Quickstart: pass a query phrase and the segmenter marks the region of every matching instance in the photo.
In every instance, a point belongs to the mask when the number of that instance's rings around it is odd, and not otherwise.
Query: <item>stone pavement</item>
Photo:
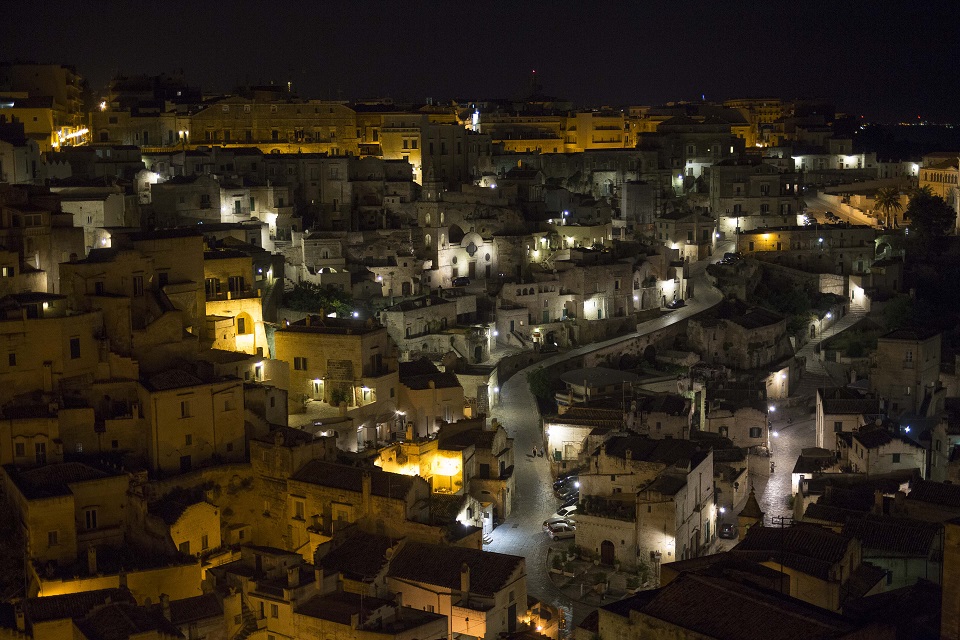
[[[762,471],[752,474],[750,479],[768,524],[793,517],[790,502],[792,490],[792,471],[803,448],[816,446],[815,417],[811,409],[815,409],[817,387],[844,385],[848,381],[839,376],[832,375],[819,359],[816,349],[822,342],[849,328],[867,314],[862,307],[852,306],[846,314],[819,336],[809,341],[799,350],[798,355],[805,358],[805,369],[799,384],[790,397],[807,401],[794,403],[794,407],[779,410],[772,415],[773,432],[777,435],[771,437],[771,461],[775,464],[773,473]]]
[[[687,306],[641,324],[636,332],[602,342],[586,345],[555,355],[519,371],[501,386],[500,404],[492,410],[492,417],[500,421],[514,440],[516,482],[512,515],[490,535],[490,543],[484,546],[486,550],[523,556],[527,559],[527,582],[529,594],[557,608],[566,616],[568,632],[598,605],[594,602],[576,599],[552,583],[547,562],[547,550],[552,543],[542,529],[542,522],[553,514],[560,504],[552,492],[552,479],[547,458],[533,458],[527,453],[535,447],[543,447],[542,425],[536,402],[527,385],[526,374],[536,366],[548,367],[566,360],[658,330],[681,321],[713,306],[722,301],[722,294],[711,286],[705,274],[706,261],[691,266],[696,299],[688,301]],[[729,248],[718,248],[710,262],[718,261]],[[565,548],[568,544],[553,545]]]

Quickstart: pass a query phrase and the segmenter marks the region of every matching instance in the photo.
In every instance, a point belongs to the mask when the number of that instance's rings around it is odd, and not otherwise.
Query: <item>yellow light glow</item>
[[[451,476],[457,475],[460,471],[460,460],[449,458],[439,458],[434,461],[434,475]]]

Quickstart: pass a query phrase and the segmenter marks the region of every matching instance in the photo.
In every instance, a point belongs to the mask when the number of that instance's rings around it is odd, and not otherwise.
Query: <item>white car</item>
[[[564,523],[556,523],[549,526],[548,532],[547,532],[551,539],[556,540],[561,539],[574,538],[576,529],[575,526]]]
[[[548,532],[551,525],[558,524],[573,524],[568,518],[560,517],[551,517],[543,522],[543,528],[544,532]]]
[[[573,506],[564,507],[560,508],[552,517],[557,518],[568,518],[577,511],[577,505],[571,505]]]

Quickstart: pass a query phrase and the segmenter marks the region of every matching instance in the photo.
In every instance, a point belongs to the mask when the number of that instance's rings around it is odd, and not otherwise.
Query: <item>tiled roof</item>
[[[687,484],[686,477],[680,477],[666,474],[658,477],[652,482],[644,488],[644,490],[657,492],[663,495],[674,495]]]
[[[135,599],[127,589],[111,588],[53,596],[30,598],[23,601],[24,612],[27,619],[33,623],[54,620],[79,618],[85,615],[92,609],[107,602],[124,602],[135,603]]]
[[[302,467],[291,479],[321,486],[341,489],[358,493],[362,493],[362,478],[364,473],[371,473],[371,491],[373,495],[398,499],[405,498],[413,486],[414,478],[410,476],[386,472],[376,469],[366,470],[350,466],[316,460],[312,460]]]
[[[327,573],[338,573],[351,580],[369,581],[376,577],[387,563],[386,552],[392,546],[391,541],[388,537],[359,531],[355,531],[318,561],[318,565]]]
[[[407,362],[400,362],[398,365],[398,374],[401,381],[408,377],[435,374],[439,373],[439,369],[427,358],[421,358]]]
[[[363,596],[353,593],[340,591],[328,594],[314,596],[296,608],[296,614],[329,621],[343,625],[351,624],[352,616],[356,614],[361,616],[360,625],[365,622],[364,611],[368,615],[377,609],[393,605],[391,601],[369,596]]]
[[[386,308],[382,311],[389,312],[401,312],[412,311],[429,307],[447,304],[454,304],[454,301],[449,300],[433,295],[429,295],[421,298],[410,299],[402,301],[392,306]]]
[[[679,416],[687,414],[690,408],[690,401],[682,396],[670,393],[663,393],[649,396],[640,396],[634,400],[638,411],[648,413],[657,412],[675,416]]]
[[[29,499],[37,499],[71,494],[68,484],[106,478],[115,475],[80,462],[66,462],[47,465],[27,470],[18,470],[12,465],[5,465],[5,470],[11,477],[25,497]]]
[[[734,552],[747,552],[758,561],[768,558],[789,567],[825,579],[829,577],[830,568],[842,559],[850,542],[848,538],[823,528],[811,525],[796,525],[791,527],[782,528],[766,527],[751,527],[741,542],[734,548]]]
[[[84,619],[77,622],[77,626],[88,640],[127,640],[134,635],[156,631],[159,635],[180,638],[184,637],[179,630],[154,607],[140,607],[134,604],[122,603],[114,603],[103,607],[93,612]]]
[[[459,380],[455,373],[449,372],[437,372],[431,374],[401,377],[399,382],[410,390],[422,390],[431,388],[431,383],[433,383],[433,388],[440,389],[461,387]]]
[[[840,598],[842,603],[849,599],[858,599],[863,597],[873,589],[887,575],[887,571],[879,567],[868,562],[862,562],[852,573],[842,586]]]
[[[940,638],[941,590],[938,584],[922,579],[909,586],[873,595],[857,600],[848,600],[843,604],[844,617],[868,624],[886,623],[895,625],[906,632],[897,637],[912,638]]]
[[[719,640],[807,640],[845,637],[852,629],[852,625],[838,616],[819,608],[785,596],[721,578],[687,573],[680,576],[665,587],[652,592],[642,593],[603,609],[607,610],[618,607],[622,610],[631,602],[636,602],[635,610],[642,614],[676,627]]]
[[[395,556],[391,562],[387,576],[399,579],[413,581],[455,590],[459,590],[461,586],[461,567],[465,564],[470,568],[470,591],[479,595],[491,596],[507,586],[511,577],[525,562],[523,557],[460,547],[451,547],[412,542],[406,544]]]
[[[860,539],[863,548],[925,557],[929,555],[941,525],[915,520],[872,515],[863,515],[846,521],[842,532],[844,536]]]
[[[912,328],[906,327],[897,329],[879,337],[879,340],[923,341],[931,338],[939,334],[939,331],[930,328],[918,327]]]
[[[544,421],[550,423],[591,426],[623,426],[623,412],[619,410],[592,408],[575,406],[570,408],[561,415],[545,416]]]
[[[215,593],[208,594],[170,601],[171,622],[176,625],[184,624],[200,620],[219,617],[223,615],[223,605]],[[160,605],[155,605],[160,611]]]
[[[861,511],[843,508],[826,504],[813,503],[808,505],[804,514],[804,518],[842,524],[851,518],[862,515]]]
[[[948,484],[924,480],[919,480],[911,484],[911,490],[907,497],[909,500],[913,500],[930,503],[945,507],[960,508],[960,485],[956,484]]]
[[[881,447],[894,441],[898,440],[915,448],[921,448],[917,443],[910,439],[897,434],[893,434],[884,428],[874,428],[858,431],[853,434],[853,438],[859,442],[865,449],[873,449]]]
[[[188,508],[197,504],[205,503],[203,496],[198,491],[191,495],[190,492],[182,491],[184,492],[176,492],[156,502],[150,504],[148,508],[150,513],[160,518],[168,525],[174,525]]]
[[[609,439],[604,445],[606,455],[611,457],[626,458],[626,451],[630,451],[632,460],[658,463],[672,465],[682,460],[691,459],[699,449],[699,444],[687,440],[679,439],[656,439],[640,436],[616,436]]]
[[[155,390],[167,390],[195,386],[203,384],[202,380],[196,376],[186,371],[178,369],[169,369],[151,377],[146,381],[148,386]]]
[[[819,388],[817,392],[821,400],[824,414],[843,415],[877,414],[880,410],[879,398],[869,398],[858,392],[845,387]]]

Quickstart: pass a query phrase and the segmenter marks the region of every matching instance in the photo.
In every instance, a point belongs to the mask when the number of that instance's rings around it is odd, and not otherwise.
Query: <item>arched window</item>
[[[426,226],[430,226],[431,222],[431,215],[428,211],[425,215],[425,224]]]
[[[426,247],[430,247],[432,242],[432,239],[430,234],[426,234],[424,238],[425,245]]]
[[[444,224],[444,221],[445,217],[444,212],[441,211],[440,213],[439,220],[439,224],[442,225]]]

